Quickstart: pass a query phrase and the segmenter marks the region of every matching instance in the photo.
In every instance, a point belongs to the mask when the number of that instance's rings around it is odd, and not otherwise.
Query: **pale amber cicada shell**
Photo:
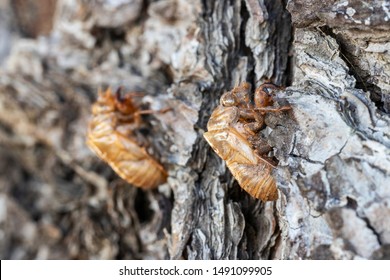
[[[99,97],[92,107],[92,118],[89,124],[87,138],[87,145],[102,159],[109,164],[114,171],[122,178],[131,184],[146,189],[154,188],[166,182],[167,174],[162,165],[149,155],[144,147],[139,144],[134,132],[140,125],[142,121],[141,118],[142,111],[133,103],[133,97],[138,93],[127,93],[122,97],[118,91],[116,95],[112,93],[109,88],[104,92],[99,92]]]
[[[278,199],[278,193],[275,178],[271,175],[275,165],[272,159],[265,155],[273,148],[262,144],[266,142],[258,136],[258,132],[264,127],[264,116],[266,112],[277,112],[291,109],[290,105],[278,108],[274,108],[268,107],[274,103],[268,89],[276,90],[276,86],[269,84],[265,84],[257,89],[254,98],[254,102],[250,104],[249,93],[250,86],[246,83],[242,83],[241,85],[226,93],[221,98],[221,103],[213,112],[208,122],[207,127],[208,131],[203,134],[205,138],[215,152],[225,161],[228,168],[241,187],[252,196],[263,201],[273,201]]]

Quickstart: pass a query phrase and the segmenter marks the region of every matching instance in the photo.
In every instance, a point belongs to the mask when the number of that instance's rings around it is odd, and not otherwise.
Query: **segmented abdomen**
[[[118,125],[117,112],[105,112],[102,110],[94,110],[94,114],[89,126],[87,138],[87,144],[100,158],[107,162],[118,175],[128,182],[136,186],[147,189],[156,187],[165,182],[167,178],[167,174],[163,167],[148,154],[144,148],[139,146],[132,135],[124,135],[118,131]]]

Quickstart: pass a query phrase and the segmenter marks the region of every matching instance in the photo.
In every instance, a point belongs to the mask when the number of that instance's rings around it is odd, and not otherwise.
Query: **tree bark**
[[[334,259],[389,258],[390,228],[390,56],[389,52],[390,4],[384,0],[369,4],[362,1],[253,0],[237,1],[134,0],[108,1],[58,0],[51,34],[41,38],[39,28],[34,28],[33,38],[0,44],[0,50],[11,49],[11,53],[0,52],[0,62],[4,61],[0,76],[0,227],[3,237],[0,242],[0,257],[7,259],[93,259]],[[221,159],[213,152],[203,137],[210,114],[219,103],[221,95],[243,81],[249,82],[254,89],[267,80],[284,87],[276,96],[277,105],[290,104],[293,110],[286,113],[266,114],[267,139],[280,163],[273,173],[278,182],[279,198],[276,202],[258,202],[239,187]],[[168,181],[155,190],[146,191],[127,184],[87,148],[85,141],[91,106],[97,97],[98,88],[110,86],[145,92],[142,101],[152,109],[173,108],[168,113],[144,116],[148,126],[146,137],[152,148],[152,155],[168,170]],[[10,26],[0,31],[17,37]]]

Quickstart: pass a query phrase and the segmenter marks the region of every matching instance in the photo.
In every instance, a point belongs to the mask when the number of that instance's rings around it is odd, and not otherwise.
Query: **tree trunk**
[[[57,0],[56,11],[38,13],[28,35],[31,39],[24,39],[26,25],[20,12],[13,21],[5,15],[16,8],[1,0],[0,16],[5,23],[0,29],[9,38],[22,38],[1,42],[0,61],[3,65],[0,75],[0,228],[2,232],[0,256],[6,259],[60,258],[139,259],[329,259],[390,258],[390,57],[390,3],[384,0],[368,4],[362,1],[255,0],[235,1],[136,0],[108,1]],[[275,202],[262,202],[254,199],[240,188],[221,159],[214,153],[203,137],[210,114],[219,103],[221,95],[243,81],[250,82],[253,90],[267,80],[286,88],[278,92],[276,100],[279,105],[288,103],[293,107],[289,113],[267,113],[268,140],[279,163],[274,173],[279,188],[279,199]],[[168,170],[168,181],[155,190],[147,191],[131,186],[116,175],[111,168],[88,149],[85,142],[92,103],[96,100],[98,88],[108,87],[147,92],[142,101],[152,109],[173,108],[167,113],[144,116],[148,126],[146,137],[153,149],[153,155]],[[47,23],[53,17],[52,31],[48,37],[38,37],[47,31]]]

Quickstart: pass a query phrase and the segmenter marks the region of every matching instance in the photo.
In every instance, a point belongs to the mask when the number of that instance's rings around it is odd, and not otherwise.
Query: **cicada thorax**
[[[224,129],[234,124],[236,124],[239,118],[239,111],[237,107],[227,107],[220,105],[214,109],[214,110],[211,115],[209,120],[207,126],[208,131],[222,129]]]
[[[139,109],[131,101],[130,96],[120,99],[111,93],[110,88],[104,93],[99,95],[99,98],[93,106],[92,111],[93,115],[89,125],[87,140],[87,144],[95,153],[112,167],[116,173],[128,182],[136,186],[144,188],[153,188],[165,182],[167,177],[167,173],[159,163],[148,154],[145,145],[146,141],[142,141],[143,137],[139,132],[142,122],[140,115],[138,113]]]

